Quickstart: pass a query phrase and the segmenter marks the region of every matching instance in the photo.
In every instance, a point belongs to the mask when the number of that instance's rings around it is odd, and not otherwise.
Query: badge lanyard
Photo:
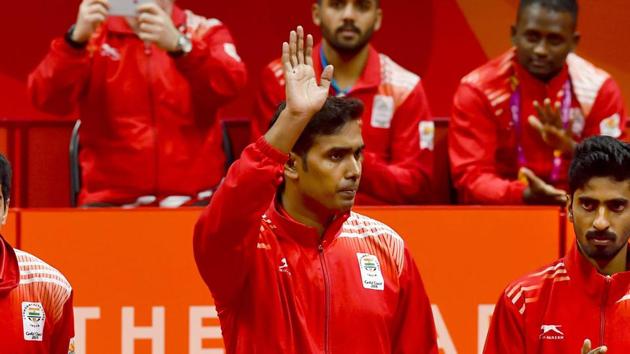
[[[348,88],[344,90],[339,87],[337,81],[333,78],[331,82],[331,85],[337,97],[341,97],[346,96],[351,89],[351,87]],[[326,68],[329,64],[325,56],[323,46],[321,46],[320,49],[320,59],[322,64],[322,68]]]
[[[522,128],[520,123],[521,117],[521,100],[522,102],[520,86],[519,88],[518,85],[510,99],[510,107],[512,115],[512,120],[516,134],[517,146],[518,162],[521,167],[526,166],[527,161],[526,159],[522,142]],[[571,85],[568,79],[563,86],[563,96],[561,108],[561,119],[563,127],[565,130],[569,128],[570,112],[572,100],[571,93]],[[553,162],[553,166],[550,178],[551,182],[557,182],[560,177],[562,162],[562,152],[558,150],[554,150]]]

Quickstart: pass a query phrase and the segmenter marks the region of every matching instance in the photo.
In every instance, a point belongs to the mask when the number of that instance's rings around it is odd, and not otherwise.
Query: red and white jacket
[[[610,75],[575,54],[569,54],[563,71],[546,84],[529,74],[516,60],[514,49],[506,53],[475,70],[463,78],[455,94],[449,130],[449,151],[453,180],[458,191],[460,202],[471,204],[523,204],[522,193],[527,186],[516,178],[519,168],[517,146],[521,144],[527,161],[526,166],[543,179],[551,183],[550,176],[553,168],[554,152],[542,139],[539,133],[529,125],[526,117],[537,114],[533,105],[535,99],[541,104],[546,97],[554,102],[562,98],[564,84],[570,80],[572,97],[570,111],[570,119],[574,120],[572,135],[578,142],[592,135],[608,135],[618,138],[623,134],[626,118],[620,89]],[[521,138],[518,142],[511,109],[511,98],[517,86],[521,90],[520,124]],[[568,168],[572,157],[564,156],[558,179],[553,185],[566,189]]]
[[[220,126],[216,114],[219,107],[239,92],[246,82],[246,70],[235,49],[232,38],[226,26],[216,19],[207,19],[174,7],[172,15],[173,22],[180,30],[191,38],[193,49],[188,55],[174,59],[154,45],[148,45],[138,38],[123,18],[111,16],[92,37],[86,49],[73,49],[61,37],[53,40],[49,53],[29,77],[29,91],[35,106],[50,113],[71,114],[78,105],[82,125],[80,131],[80,159],[82,171],[82,188],[78,204],[97,203],[125,204],[135,201],[139,196],[152,195],[159,199],[173,195],[196,197],[198,193],[215,187],[225,173]]]
[[[437,354],[437,342],[431,309],[419,272],[402,238],[386,225],[356,213],[341,215],[332,223],[321,237],[315,229],[296,222],[274,201],[288,156],[274,149],[262,137],[245,149],[241,158],[230,169],[226,178],[201,216],[195,228],[194,251],[198,269],[213,295],[218,312],[227,353],[344,353],[404,354],[409,353]]]
[[[509,286],[499,300],[494,312],[483,354],[572,354],[579,353],[585,339],[590,339],[594,348],[606,344],[609,353],[629,353],[630,346],[630,271],[619,273],[609,276],[599,274],[596,269],[581,253],[576,244],[568,255],[552,264],[518,280]]]
[[[41,260],[25,252],[12,248],[0,235],[0,352],[14,354],[74,354],[74,322],[72,302],[72,288],[64,276],[58,271]]]
[[[357,204],[416,204],[430,201],[432,197],[431,180],[433,173],[433,150],[435,129],[431,116],[429,106],[420,77],[396,64],[392,59],[370,47],[366,66],[358,81],[345,96],[356,98],[362,101],[365,107],[362,119],[362,134],[366,145],[364,157],[361,185],[357,199]],[[256,116],[257,122],[255,135],[260,135],[267,131],[269,123],[278,106],[285,98],[285,85],[281,61],[277,59],[268,65],[262,72],[261,87],[258,91]],[[319,44],[313,50],[313,62],[317,76],[321,75],[322,67]],[[335,93],[331,87],[331,95]]]

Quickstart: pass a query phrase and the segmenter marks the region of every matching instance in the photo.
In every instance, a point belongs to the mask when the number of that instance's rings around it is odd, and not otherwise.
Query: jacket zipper
[[[320,260],[322,267],[324,281],[325,293],[325,306],[324,333],[324,353],[329,353],[329,330],[330,308],[330,290],[329,277],[328,273],[325,259],[324,254],[324,246],[321,244],[319,244],[318,248]]]
[[[611,282],[611,277],[606,275],[605,280],[605,285],[604,292],[601,304],[600,327],[600,346],[605,345],[604,341],[605,337],[605,331],[606,311],[606,307],[608,300],[608,295]]]
[[[149,103],[149,107],[152,124],[152,128],[154,137],[154,147],[155,151],[154,158],[154,166],[155,170],[154,177],[154,193],[157,199],[159,196],[159,148],[157,126],[157,121],[155,109],[155,96],[153,90],[153,81],[151,63],[153,51],[150,43],[144,43],[144,50],[147,57],[147,64],[146,68],[147,70]]]

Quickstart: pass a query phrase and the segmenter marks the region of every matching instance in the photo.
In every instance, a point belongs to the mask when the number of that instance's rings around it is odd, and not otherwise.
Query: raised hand
[[[536,101],[534,101],[534,108],[537,110],[538,117],[531,115],[528,119],[529,124],[539,132],[544,142],[555,150],[558,150],[565,154],[572,154],[574,150],[576,143],[572,136],[572,129],[573,121],[569,121],[567,129],[564,128],[561,113],[561,102],[556,102],[552,107],[551,102],[548,98],[543,103],[543,107]]]
[[[101,23],[105,21],[109,13],[109,5],[107,0],[83,0],[79,8],[74,30],[72,34],[72,41],[79,43],[84,43],[88,41],[95,30]]]
[[[282,60],[286,85],[286,97],[287,109],[292,116],[303,117],[311,117],[322,108],[329,94],[329,89],[333,75],[333,67],[329,64],[322,72],[320,83],[318,84],[313,66],[312,57],[313,39],[310,33],[306,38],[306,44],[304,40],[304,31],[302,27],[298,26],[296,31],[291,31],[290,36],[289,43],[283,43],[282,52]]]
[[[519,176],[526,179],[528,186],[524,192],[523,197],[524,201],[528,204],[542,205],[566,205],[567,201],[567,193],[548,184],[534,174],[534,172],[526,168],[521,168],[519,172]]]
[[[592,350],[591,349],[591,341],[587,338],[584,342],[581,352],[581,354],[597,354],[606,353],[607,351],[607,347],[605,346],[601,346]]]
[[[322,72],[320,83],[317,82],[313,68],[312,55],[313,39],[311,35],[306,36],[306,42],[304,38],[304,30],[299,25],[296,31],[291,31],[289,43],[284,42],[282,48],[282,61],[286,85],[286,107],[280,114],[277,120],[265,135],[265,140],[271,145],[283,152],[290,152],[304,129],[312,118],[324,105],[328,96],[333,74],[333,67],[329,65]]]

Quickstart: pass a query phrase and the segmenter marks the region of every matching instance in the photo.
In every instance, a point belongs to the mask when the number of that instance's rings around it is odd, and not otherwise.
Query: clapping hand
[[[539,132],[544,142],[552,148],[565,154],[572,154],[575,147],[576,143],[572,137],[572,130],[573,120],[568,121],[568,128],[563,126],[561,107],[561,102],[556,102],[552,107],[551,100],[547,98],[544,101],[542,106],[536,101],[533,103],[538,115],[538,116],[531,115],[528,119],[529,124]]]

